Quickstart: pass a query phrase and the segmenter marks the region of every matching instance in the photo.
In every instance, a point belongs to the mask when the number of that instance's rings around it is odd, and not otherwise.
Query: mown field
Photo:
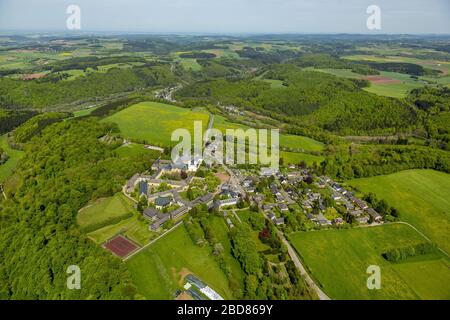
[[[380,76],[399,81],[396,83],[375,83],[371,82],[370,86],[362,89],[366,91],[376,94],[384,96],[399,98],[404,98],[411,90],[416,88],[423,87],[424,83],[413,79],[408,75],[395,72],[385,72],[381,71]],[[358,79],[363,79],[364,76],[353,72],[349,69],[322,69],[306,68],[310,70],[332,74],[339,77]]]
[[[0,165],[0,182],[3,182],[8,177],[12,174],[18,163],[23,157],[24,156],[24,152],[22,151],[11,149],[8,144],[6,135],[2,135],[4,136],[0,136],[0,148],[2,149],[8,154],[9,158],[6,162]]]
[[[315,161],[315,163],[320,164],[324,159],[324,157],[320,156],[313,155],[305,153],[293,152],[289,152],[281,151],[280,154],[280,158],[283,158],[284,164],[298,164],[303,161],[308,165],[312,165]]]
[[[97,224],[102,223],[109,220],[126,216],[133,212],[133,206],[132,201],[124,196],[123,194],[119,193],[112,197],[100,199],[84,208],[80,210],[77,216],[77,222],[82,228]]]
[[[204,131],[208,123],[209,115],[207,112],[200,110],[194,110],[156,102],[144,102],[129,107],[103,120],[104,121],[113,122],[117,123],[124,138],[155,145],[168,146],[174,146],[177,142],[171,142],[171,136],[173,131],[179,128],[188,129],[193,135],[194,121],[202,121]]]
[[[134,157],[138,156],[151,154],[155,159],[160,155],[160,151],[145,148],[145,145],[141,144],[133,143],[129,143],[129,144],[121,146],[114,151],[121,157]]]
[[[293,151],[280,151],[280,155],[284,160],[285,164],[291,164],[289,163],[297,164],[304,160],[308,165],[312,165],[315,161],[319,164],[324,159],[324,157],[301,152],[304,151],[321,152],[324,148],[324,144],[308,137],[294,135],[280,134],[279,138],[280,148],[286,148]],[[250,127],[239,123],[235,123],[230,121],[224,117],[215,115],[214,120],[213,127],[220,130],[225,134],[226,129],[241,129],[246,130]],[[270,143],[270,132],[268,135],[268,143]]]
[[[323,287],[325,292],[334,299],[450,299],[450,261],[438,252],[422,256],[417,256],[398,263],[392,263],[385,260],[381,255],[388,249],[397,247],[417,244],[425,241],[423,237],[409,226],[401,224],[389,224],[375,227],[293,233],[289,237],[292,243],[318,284]],[[378,265],[381,270],[381,290],[369,290],[366,285],[369,275],[365,272],[370,265]]]
[[[141,218],[140,214],[136,212],[133,216],[127,219],[122,220],[118,223],[109,225],[89,233],[88,232],[88,237],[96,243],[101,244],[118,234],[122,234],[142,246],[148,243],[152,240],[158,236],[158,234],[154,232],[148,231],[149,222]]]
[[[417,228],[449,254],[450,252],[450,174],[429,170],[408,170],[389,175],[352,180],[348,183],[364,193],[374,192],[381,199],[385,199],[392,206],[398,209],[401,215],[401,219],[411,224]]]
[[[149,299],[174,299],[173,295],[177,289],[182,289],[184,276],[190,273],[194,274],[209,285],[226,299],[232,299],[232,293],[228,286],[228,282],[225,275],[221,270],[211,254],[211,249],[209,246],[201,247],[195,245],[189,236],[183,224],[132,258],[127,262],[127,266],[140,293]]]

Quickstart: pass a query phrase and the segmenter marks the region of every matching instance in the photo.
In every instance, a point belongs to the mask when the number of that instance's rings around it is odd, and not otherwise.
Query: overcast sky
[[[69,4],[78,4],[81,9],[81,31],[166,32],[211,33],[374,33],[365,27],[368,16],[366,10],[369,5],[376,4],[381,8],[381,30],[377,33],[407,33],[411,34],[426,33],[450,33],[450,0],[67,0],[0,0],[0,31],[20,30],[39,31],[65,30],[67,17],[66,9]]]

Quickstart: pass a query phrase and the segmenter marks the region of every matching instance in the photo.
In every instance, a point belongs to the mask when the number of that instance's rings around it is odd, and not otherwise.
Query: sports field
[[[352,180],[349,184],[366,193],[371,192],[375,193],[380,199],[385,199],[392,206],[396,208],[400,211],[401,219],[411,224],[417,228],[444,250],[450,255],[450,174],[429,170],[408,170],[393,174],[368,178]]]
[[[193,135],[194,121],[202,121],[204,131],[209,121],[209,115],[206,111],[189,109],[161,103],[153,102],[144,102],[129,107],[107,118],[102,121],[114,122],[118,124],[124,138],[133,140],[144,143],[165,146],[172,146],[179,142],[171,142],[171,136],[173,131],[180,128],[188,129]]]
[[[121,235],[118,235],[104,244],[103,247],[109,250],[114,254],[120,257],[120,258],[124,258],[128,256],[133,252],[137,250],[139,247],[131,241],[125,237]]]
[[[1,164],[0,165],[0,182],[1,182],[5,181],[7,177],[8,177],[12,174],[18,163],[23,157],[24,156],[24,152],[22,151],[11,149],[8,144],[6,135],[2,135],[4,136],[0,136],[0,148],[2,149],[8,154],[9,158],[5,163]]]
[[[187,274],[192,273],[206,283],[226,299],[232,298],[231,290],[229,289],[227,279],[225,275],[221,270],[211,254],[211,250],[208,246],[200,247],[194,244],[183,225],[181,225],[171,232],[141,252],[132,257],[127,262],[127,266],[140,293],[149,299],[173,299],[173,294],[184,285],[183,280]]]
[[[315,280],[331,298],[336,299],[450,299],[450,261],[441,254],[435,253],[411,258],[399,263],[392,263],[385,260],[382,255],[386,250],[400,246],[412,245],[426,241],[423,237],[409,226],[401,224],[391,224],[373,227],[348,229],[344,230],[330,230],[292,233],[289,237],[291,242],[299,253]],[[366,271],[370,265],[376,265],[380,267],[381,273],[381,290],[369,290],[366,285],[369,275]]]

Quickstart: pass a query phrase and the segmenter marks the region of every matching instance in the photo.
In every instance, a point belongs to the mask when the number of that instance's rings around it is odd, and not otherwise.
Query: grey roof
[[[160,213],[156,208],[150,207],[148,208],[147,208],[143,211],[143,215],[147,217],[152,218],[156,216]]]
[[[169,205],[172,201],[172,197],[158,197],[155,201],[155,205],[160,206],[164,206]]]
[[[381,215],[376,211],[372,208],[368,208],[367,211],[368,214],[374,219],[380,219],[381,217]]]
[[[174,219],[188,212],[189,211],[189,207],[185,206],[183,206],[171,212],[170,213],[172,219]]]
[[[158,229],[161,225],[170,219],[170,214],[161,214],[157,216],[159,219],[152,224],[151,227],[154,230]]]

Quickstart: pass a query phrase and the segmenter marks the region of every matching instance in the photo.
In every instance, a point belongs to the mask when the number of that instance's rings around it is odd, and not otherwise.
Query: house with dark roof
[[[159,197],[155,199],[155,204],[156,208],[160,210],[165,208],[169,206],[172,203],[173,199],[172,197]]]
[[[285,219],[282,217],[280,218],[276,218],[278,219],[273,220],[276,226],[277,225],[281,225],[285,223]]]
[[[375,210],[373,208],[369,208],[368,207],[367,212],[372,218],[375,222],[380,222],[382,220],[382,216]]]
[[[139,195],[142,196],[142,195],[147,196],[148,190],[148,185],[146,181],[140,181],[139,184]]]
[[[353,196],[352,201],[362,209],[364,210],[368,209],[368,207],[367,203],[366,203],[362,200],[356,197],[354,197]]]
[[[160,229],[162,225],[170,219],[170,214],[159,214],[156,221],[155,222],[151,224],[149,229],[153,231],[156,231]]]
[[[153,221],[155,221],[157,219],[157,215],[161,213],[156,209],[152,207],[148,207],[150,208],[146,208],[143,212],[143,216],[147,219]]]
[[[366,216],[360,216],[362,217],[357,217],[356,220],[359,224],[367,224],[369,220],[370,219]]]
[[[270,212],[267,216],[269,219],[273,221],[276,217],[275,214],[271,213]]]
[[[186,206],[183,206],[179,208],[171,212],[170,211],[170,215],[172,219],[176,219],[182,216],[188,212],[189,212],[190,208]]]

